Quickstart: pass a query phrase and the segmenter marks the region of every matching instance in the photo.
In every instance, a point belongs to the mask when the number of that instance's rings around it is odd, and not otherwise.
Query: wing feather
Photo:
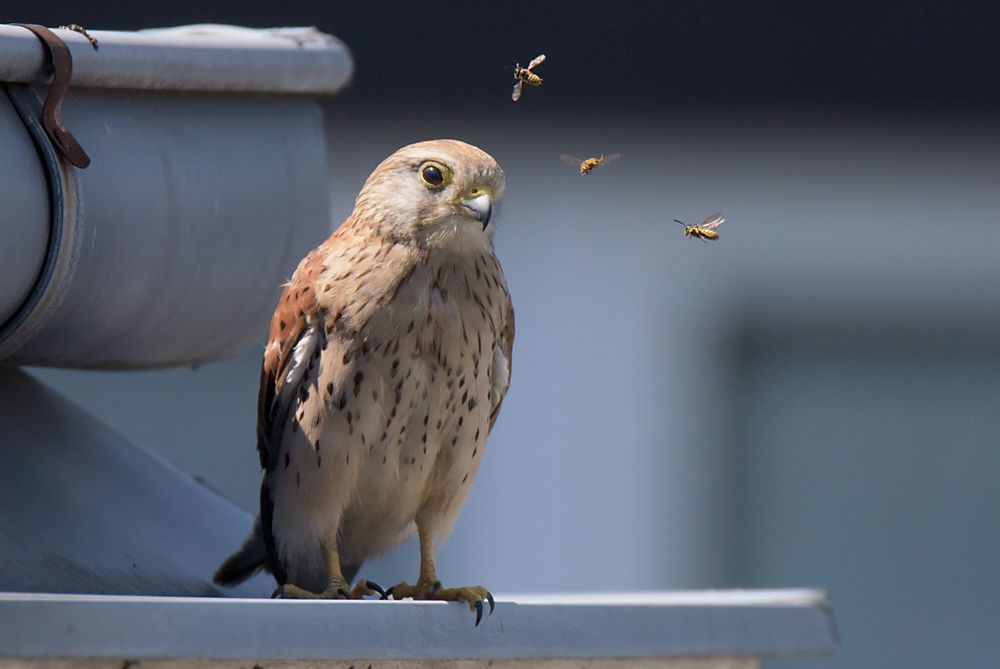
[[[283,428],[290,402],[287,398],[294,397],[297,384],[301,382],[303,367],[296,362],[308,361],[323,334],[320,311],[313,286],[316,278],[322,269],[322,257],[318,248],[303,259],[285,288],[271,321],[268,344],[265,348],[258,395],[257,446],[262,468],[268,468],[274,450],[272,446]]]
[[[515,332],[514,312],[510,296],[507,293],[503,327],[501,331],[499,345],[494,356],[492,373],[493,387],[490,394],[491,404],[490,422],[489,426],[491,432],[499,413],[510,383],[512,364],[512,350]]]
[[[258,397],[257,446],[262,468],[267,469],[276,455],[277,445],[293,407],[310,360],[323,345],[330,347],[339,336],[348,347],[359,342],[357,338],[369,319],[382,307],[387,296],[392,296],[422,256],[405,245],[389,245],[362,253],[365,269],[343,250],[365,244],[366,240],[358,238],[351,219],[347,219],[327,242],[313,250],[303,259],[285,288],[271,322],[269,339],[264,353]],[[327,284],[320,289],[320,278]]]

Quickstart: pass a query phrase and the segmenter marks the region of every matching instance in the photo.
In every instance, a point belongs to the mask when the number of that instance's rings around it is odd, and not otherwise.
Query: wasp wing
[[[604,155],[603,164],[609,164],[618,160],[622,157],[620,153],[613,153],[611,154]]]
[[[579,158],[570,154],[563,153],[560,156],[561,161],[567,164],[578,168],[582,162]]]
[[[512,98],[513,101],[518,101],[521,95],[523,84],[521,80],[515,82],[513,89]]]
[[[546,58],[546,54],[541,54],[535,58],[528,64],[527,69],[530,70],[544,62]]]
[[[714,230],[725,222],[725,220],[719,212],[706,218],[704,222],[697,227],[706,228],[704,229]]]

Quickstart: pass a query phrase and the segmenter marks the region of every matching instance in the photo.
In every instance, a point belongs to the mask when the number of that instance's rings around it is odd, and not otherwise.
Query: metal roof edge
[[[288,600],[100,596],[0,593],[0,658],[113,657],[140,660],[159,658],[273,659],[470,660],[609,658],[755,657],[834,654],[838,645],[832,612],[819,591],[804,599],[802,591],[768,591],[753,597],[746,591],[735,595],[713,592],[714,605],[695,604],[688,592],[672,603],[670,593],[658,593],[664,604],[629,604],[626,596],[614,604],[528,605],[498,596],[495,612],[475,628],[468,606],[458,603],[398,601]]]
[[[96,50],[81,33],[63,29],[53,30],[68,45],[73,57],[73,86],[95,88],[305,94],[326,95],[338,92],[351,80],[354,64],[349,49],[340,40],[313,27],[256,29],[214,24],[202,24],[129,32],[88,30],[98,43]],[[49,75],[46,50],[32,32],[18,25],[0,23],[0,81],[38,83],[47,82]]]

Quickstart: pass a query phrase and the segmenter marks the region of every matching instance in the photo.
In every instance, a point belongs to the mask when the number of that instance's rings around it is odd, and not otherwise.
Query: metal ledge
[[[465,605],[450,603],[363,601],[304,601],[243,599],[138,597],[0,593],[0,658],[39,659],[106,658],[135,661],[160,659],[385,661],[390,660],[553,661],[602,659],[602,666],[614,659],[629,661],[644,658],[756,658],[808,654],[832,654],[837,644],[832,615],[824,592],[809,590],[774,590],[581,595],[517,596],[498,601],[495,613],[474,628],[472,615]]]
[[[353,68],[350,52],[341,41],[314,28],[289,28],[255,29],[232,26],[206,24],[132,32],[89,30],[99,43],[99,49],[95,51],[83,35],[67,30],[54,30],[68,45],[73,57],[73,87],[81,87],[154,90],[181,90],[280,93],[334,94],[349,82]],[[48,80],[47,55],[40,41],[27,29],[12,25],[0,25],[0,82],[41,83]]]

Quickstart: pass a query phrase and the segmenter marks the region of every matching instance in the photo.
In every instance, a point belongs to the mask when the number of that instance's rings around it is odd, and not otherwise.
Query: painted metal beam
[[[748,658],[832,654],[837,644],[831,612],[821,591],[794,591],[620,594],[611,598],[587,595],[501,598],[494,613],[475,628],[469,608],[461,604],[370,601],[326,601],[0,594],[0,656],[11,658],[110,658],[131,660],[205,658],[253,661],[258,659],[371,661],[402,660],[510,660],[692,658]]]
[[[100,46],[96,51],[83,35],[72,31],[55,29],[55,33],[67,43],[73,56],[73,86],[82,87],[151,90],[217,91],[271,93],[334,94],[351,80],[354,65],[349,50],[336,38],[312,28],[253,29],[236,26],[212,25],[193,25],[133,32],[90,30]],[[25,28],[13,25],[0,25],[0,81],[27,83],[44,83],[49,77],[46,52],[37,38]]]

